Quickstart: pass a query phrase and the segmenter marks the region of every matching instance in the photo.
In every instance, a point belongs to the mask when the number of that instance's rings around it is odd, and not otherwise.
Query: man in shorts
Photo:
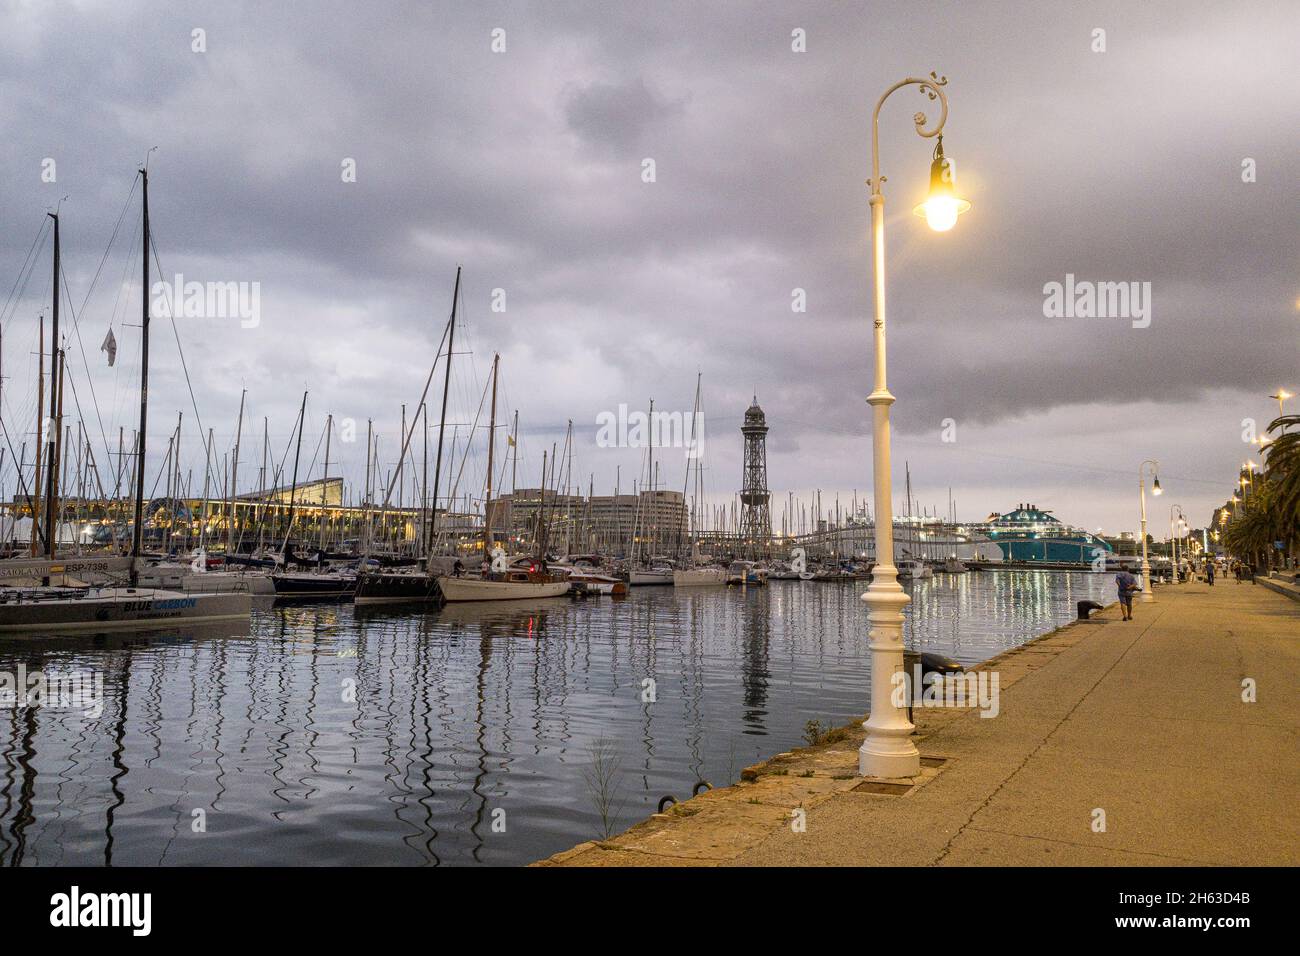
[[[1141,589],[1139,581],[1128,569],[1124,568],[1116,575],[1115,580],[1118,592],[1118,597],[1123,615],[1122,620],[1127,621],[1132,620],[1132,612],[1133,594]]]

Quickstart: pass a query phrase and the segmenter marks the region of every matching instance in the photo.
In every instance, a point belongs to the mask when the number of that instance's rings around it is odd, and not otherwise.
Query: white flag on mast
[[[111,326],[101,346],[101,350],[107,353],[109,367],[114,366],[117,348],[117,344]]]

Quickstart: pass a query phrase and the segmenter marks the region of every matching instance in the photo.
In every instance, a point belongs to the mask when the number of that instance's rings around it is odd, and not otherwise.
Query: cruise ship
[[[984,532],[990,541],[998,545],[1006,561],[1052,564],[1071,564],[1092,566],[1098,558],[1110,559],[1112,549],[1105,540],[1082,529],[1067,526],[1048,511],[1043,510],[1032,504],[1020,504],[1014,511],[1003,514],[992,513],[986,521]]]

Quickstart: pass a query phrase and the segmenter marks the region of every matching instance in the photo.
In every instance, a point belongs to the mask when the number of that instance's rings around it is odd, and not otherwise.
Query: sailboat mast
[[[330,444],[332,429],[332,412],[327,417],[325,440],[325,451],[324,474],[322,485],[321,499],[322,505],[320,516],[319,533],[319,550],[325,551],[325,516],[328,505],[327,496],[329,476]]]
[[[649,556],[653,556],[657,550],[658,542],[658,517],[655,499],[654,446],[655,431],[654,422],[654,400],[650,398],[648,423],[649,435],[647,479],[650,485],[650,494],[647,503],[647,509],[653,509],[654,526],[649,528],[650,548]]]
[[[242,389],[241,394],[241,400],[237,425],[237,431],[231,468],[231,477],[229,489],[229,503],[227,515],[227,543],[226,550],[228,554],[232,552],[234,543],[235,509],[235,503],[237,495],[237,477],[242,431],[242,420],[244,412],[246,389]]]
[[[292,523],[294,516],[294,512],[296,493],[296,484],[298,472],[301,447],[303,426],[305,418],[305,406],[308,394],[305,390],[300,410],[300,416],[298,424],[298,432],[290,499],[288,513],[288,519],[286,524],[285,545],[286,547],[292,534]]]
[[[685,503],[694,464],[698,457],[698,436],[694,433],[699,417],[700,393],[702,373],[697,371],[697,386],[690,428],[691,441],[688,447],[687,465],[685,471],[683,482],[683,503]],[[689,521],[691,535],[698,535],[698,530],[695,526],[695,518],[694,501],[692,506],[683,517],[683,522]],[[676,549],[680,556],[682,548],[682,527],[679,525]]]
[[[44,405],[44,315],[42,311],[39,322],[38,370],[38,400],[36,408],[36,434],[34,463],[35,473],[30,504],[32,521],[30,537],[30,552],[34,558],[38,552],[38,526],[40,519],[42,476],[42,462],[44,455],[43,411]]]
[[[55,548],[58,542],[58,527],[62,517],[62,510],[60,497],[62,481],[61,476],[66,479],[66,464],[63,460],[64,431],[63,420],[63,391],[65,371],[65,353],[62,348],[56,351],[57,361],[57,374],[52,374],[52,384],[57,383],[58,396],[53,421],[54,434],[50,494],[47,500],[47,507],[54,517],[47,530],[47,541],[49,548],[49,556],[53,558]]]
[[[199,547],[201,552],[205,547],[212,473],[214,463],[212,453],[214,434],[213,430],[210,426],[205,451],[204,491],[201,512]]]
[[[513,450],[512,463],[512,473],[511,492],[513,497],[516,490],[516,482],[518,458],[518,410],[516,409],[514,413],[511,446]]]
[[[448,343],[443,394],[440,415],[439,433],[436,456],[430,524],[428,536],[430,556],[432,553],[435,536],[438,508],[438,502],[447,405],[450,381],[451,361],[453,353],[455,324],[459,294],[461,267],[458,266],[454,284],[452,308],[449,323]]]
[[[492,377],[492,394],[490,418],[485,507],[485,558],[492,552],[493,544],[491,509],[493,486],[494,452],[497,403],[497,381],[499,362],[499,352],[494,355]]]
[[[431,542],[428,541],[428,524],[427,511],[429,494],[428,481],[428,435],[429,431],[427,402],[422,401],[420,410],[422,433],[422,472],[420,484],[421,490],[421,500],[419,512],[420,520],[419,542],[421,554],[427,554]]]
[[[258,552],[261,553],[264,547],[265,523],[268,508],[267,489],[268,468],[269,418],[264,416],[264,433],[262,463],[259,475],[259,497],[261,501],[260,513],[258,521]]]
[[[59,357],[60,273],[60,222],[58,213],[47,213],[53,220],[53,297],[50,363],[51,380],[50,385],[49,416],[52,426],[48,450],[45,533],[47,558],[54,559],[57,536],[55,505],[58,489],[58,469],[55,459],[59,436],[53,430],[62,426],[55,425],[59,386]]]
[[[137,440],[136,489],[131,557],[139,559],[142,544],[145,470],[149,353],[149,259],[150,240],[148,202],[148,182],[147,169],[141,169],[142,189],[142,327],[141,362],[140,417]],[[138,582],[137,561],[133,559],[130,575],[132,585]]]

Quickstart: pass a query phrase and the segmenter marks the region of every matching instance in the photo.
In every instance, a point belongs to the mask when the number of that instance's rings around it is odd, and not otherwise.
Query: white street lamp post
[[[1139,472],[1141,515],[1142,569],[1143,587],[1141,601],[1146,604],[1154,601],[1151,584],[1150,566],[1148,556],[1147,527],[1147,519],[1145,499],[1145,468],[1150,465],[1153,478],[1153,495],[1160,496],[1161,490],[1157,474],[1158,468],[1158,461],[1146,460],[1140,464]]]
[[[910,77],[891,86],[879,99],[872,117],[872,177],[869,181],[872,228],[874,284],[874,387],[867,399],[873,415],[873,485],[877,560],[870,585],[862,599],[867,607],[871,664],[871,696],[869,717],[865,722],[866,737],[859,751],[859,771],[863,776],[886,778],[914,777],[920,770],[919,752],[909,738],[915,727],[907,717],[906,702],[900,692],[905,686],[903,647],[903,609],[911,600],[897,580],[892,522],[890,407],[895,400],[886,385],[884,202],[878,152],[878,119],[883,102],[898,89],[914,84],[932,100],[939,99],[941,114],[933,129],[926,130],[926,114],[917,111],[913,118],[917,133],[924,138],[939,136],[932,165],[930,199],[915,211],[925,215],[932,229],[945,232],[970,205],[954,193],[951,164],[943,157],[941,134],[947,117],[946,78],[931,73],[929,78]]]
[[[1172,583],[1177,583],[1177,544],[1174,535],[1174,529],[1173,508],[1171,505],[1171,515],[1169,525],[1169,544],[1171,565],[1173,572]]]
[[[1171,583],[1175,584],[1180,583],[1180,552],[1178,527],[1175,523],[1174,515],[1176,511],[1181,521],[1183,514],[1180,504],[1171,504],[1170,513],[1170,537],[1172,568]]]

